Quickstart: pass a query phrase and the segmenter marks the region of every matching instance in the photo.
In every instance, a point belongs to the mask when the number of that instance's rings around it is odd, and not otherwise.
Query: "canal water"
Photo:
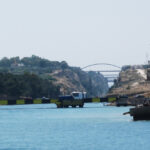
[[[130,107],[114,107],[110,106],[108,107],[101,104],[86,104],[84,108],[75,108],[57,109],[55,105],[48,104],[42,105],[31,105],[9,106],[0,106],[0,150],[150,150],[150,121],[136,121],[135,123],[129,115],[124,116],[123,113],[128,111]]]

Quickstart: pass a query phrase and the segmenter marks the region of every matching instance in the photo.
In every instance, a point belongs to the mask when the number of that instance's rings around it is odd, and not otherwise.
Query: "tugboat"
[[[140,105],[138,105],[134,108],[131,108],[129,112],[124,113],[123,115],[130,114],[130,116],[132,116],[134,121],[141,120],[150,120],[150,100],[145,100],[144,104]]]

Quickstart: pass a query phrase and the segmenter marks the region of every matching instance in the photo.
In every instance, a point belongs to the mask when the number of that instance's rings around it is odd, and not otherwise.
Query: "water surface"
[[[134,122],[129,115],[124,116],[123,113],[129,110],[129,107],[108,107],[101,104],[86,104],[84,108],[77,108],[57,109],[55,105],[47,104],[43,104],[39,105],[31,105],[9,106],[0,106],[0,149],[5,150],[150,150],[150,121],[140,121]]]

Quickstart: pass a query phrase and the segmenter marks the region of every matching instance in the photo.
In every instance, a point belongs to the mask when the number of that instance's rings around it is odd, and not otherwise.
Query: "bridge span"
[[[85,103],[93,103],[108,102],[113,102],[117,100],[117,98],[115,97],[105,97],[99,98],[95,97],[97,98],[88,98],[77,100],[73,99],[75,100],[69,100],[65,99],[60,101],[59,99],[23,99],[7,100],[0,100],[0,105],[19,105],[34,104],[57,104],[55,105],[59,108],[62,108],[68,106],[76,107],[77,106],[82,106],[82,108]]]
[[[117,69],[121,70],[121,67],[119,66],[107,63],[98,63],[94,64],[88,65],[80,69],[84,69],[94,66],[101,66],[99,65],[111,66],[115,68],[119,68]]]
[[[105,63],[96,63],[94,64],[88,65],[82,68],[81,69],[85,71],[85,70],[88,72],[89,71],[99,72],[100,73],[107,79],[108,83],[113,83],[115,79],[117,79],[119,75],[119,74],[121,71],[121,67],[113,64]],[[92,70],[90,68],[92,67],[98,67],[96,66],[100,66],[100,69],[98,70],[92,69]],[[87,68],[88,70],[89,68],[90,70],[87,71]],[[102,66],[104,67],[102,70]]]
[[[4,100],[0,99],[0,106],[9,105],[20,105],[37,104],[56,104],[57,108],[66,108],[70,106],[74,107],[78,107],[77,106],[82,108],[83,107],[85,103],[102,103],[104,102],[109,103],[113,103],[117,106],[134,106],[148,104],[146,103],[150,104],[150,98],[142,97],[133,97],[121,96],[118,96],[114,97],[100,97],[88,98],[77,100],[73,99],[71,100],[65,99],[61,100],[57,99],[20,99],[8,100]]]

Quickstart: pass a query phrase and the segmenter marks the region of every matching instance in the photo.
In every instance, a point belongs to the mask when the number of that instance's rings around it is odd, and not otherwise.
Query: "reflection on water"
[[[125,116],[121,114],[129,110],[129,107],[107,107],[100,104],[86,104],[84,108],[77,108],[57,109],[55,105],[47,104],[40,105],[31,105],[9,106],[0,106],[0,149],[5,150],[44,150],[48,149],[57,150],[102,150],[148,150],[150,147],[150,121],[141,121],[133,122],[131,117],[129,115]]]

